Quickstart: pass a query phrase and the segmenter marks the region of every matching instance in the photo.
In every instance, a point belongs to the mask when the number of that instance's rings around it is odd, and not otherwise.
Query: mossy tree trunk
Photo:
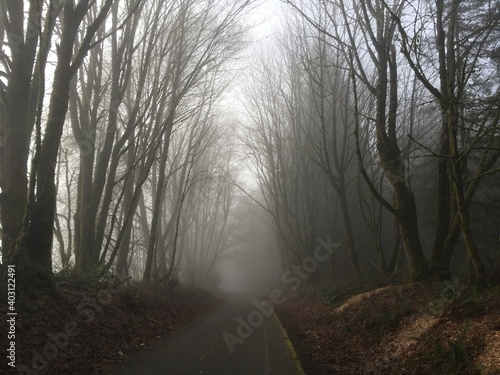
[[[8,53],[2,57],[1,63],[5,69],[7,84],[0,87],[1,118],[0,123],[0,185],[2,192],[0,199],[1,227],[2,225],[3,264],[16,264],[16,272],[19,277],[18,287],[19,291],[49,287],[54,290],[49,274],[27,250],[29,215],[33,206],[34,181],[33,177],[28,181],[28,163],[30,152],[31,137],[36,119],[37,129],[36,146],[39,147],[41,115],[45,78],[45,68],[50,47],[53,29],[58,12],[53,1],[48,2],[45,19],[42,25],[43,1],[30,1],[26,18],[24,10],[25,2],[19,1],[10,1],[0,3],[0,15],[3,21],[0,25],[0,48],[5,47]],[[32,169],[37,160],[35,156],[32,161]],[[4,46],[4,34],[8,35]]]
[[[408,28],[403,23],[401,16],[386,7],[397,24],[401,37],[401,51],[418,79],[439,104],[441,112],[441,129],[437,165],[437,200],[436,225],[431,262],[433,273],[449,278],[449,262],[461,231],[477,279],[484,277],[484,269],[475,244],[470,224],[469,208],[472,198],[481,178],[493,167],[498,157],[494,134],[498,126],[498,93],[493,96],[494,100],[486,106],[484,91],[472,100],[466,97],[477,92],[471,83],[483,68],[480,62],[483,56],[491,53],[486,47],[496,43],[494,30],[498,30],[498,19],[494,17],[495,9],[489,6],[474,9],[476,21],[469,20],[467,12],[472,12],[468,4],[460,0],[436,0],[433,14],[434,44],[424,44],[432,47],[431,51],[422,54],[423,44],[419,44],[419,38],[426,38],[425,34],[408,35]],[[475,173],[471,173],[472,177],[465,179],[465,168],[469,154],[479,151],[481,161],[475,165]],[[428,66],[425,55],[430,53],[437,56],[437,72],[431,72],[421,67]],[[480,129],[473,138],[471,133],[466,138],[465,129],[469,126]],[[439,86],[435,87],[430,77],[435,75],[439,78]],[[468,117],[467,114],[476,114],[480,112],[490,115]],[[489,147],[475,148],[480,143],[490,143]],[[465,35],[478,35],[474,38],[466,38]]]
[[[89,0],[81,0],[75,7],[72,2],[64,3],[62,28],[52,89],[49,106],[48,117],[41,146],[37,153],[38,164],[35,171],[36,175],[36,192],[33,210],[29,213],[30,217],[27,238],[28,253],[33,262],[40,266],[46,274],[52,274],[52,248],[54,219],[56,208],[56,200],[55,173],[58,154],[69,101],[70,82],[77,71],[87,53],[92,47],[92,40],[95,34],[105,20],[114,0],[106,0],[94,20],[86,29],[85,35],[78,50],[74,51],[77,33],[91,5]]]
[[[22,231],[28,203],[28,160],[31,136],[34,124],[34,120],[31,97],[37,96],[38,84],[33,78],[39,34],[40,13],[42,9],[42,1],[33,1],[30,5],[26,27],[24,23],[24,1],[11,1],[0,4],[0,10],[3,21],[0,25],[2,37],[0,45],[10,52],[10,65],[5,67],[7,82],[6,86],[0,85],[0,101],[2,108],[2,118],[0,122],[0,164],[0,185],[2,192],[0,199],[0,206],[3,252],[2,250],[3,263],[9,263],[15,261],[16,255],[16,242]],[[8,39],[3,46],[3,36],[5,32]],[[4,22],[8,22],[10,28],[6,28]]]
[[[406,176],[402,154],[397,138],[398,100],[398,66],[395,47],[393,41],[396,24],[386,16],[384,7],[380,4],[368,10],[367,6],[364,2],[361,6],[364,20],[369,23],[372,13],[376,15],[376,28],[368,26],[376,54],[377,80],[372,90],[376,98],[376,116],[375,120],[376,134],[376,145],[380,160],[380,164],[387,179],[392,187],[395,201],[393,212],[397,218],[408,265],[408,280],[412,282],[422,280],[428,276],[427,266],[420,240],[418,216],[415,198]],[[395,5],[401,12],[402,2]]]

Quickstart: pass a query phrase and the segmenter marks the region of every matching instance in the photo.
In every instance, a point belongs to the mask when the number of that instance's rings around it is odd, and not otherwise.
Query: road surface
[[[304,375],[291,345],[278,319],[264,302],[251,296],[233,296],[224,305],[185,329],[173,335],[150,349],[146,349],[120,365],[112,375],[195,375],[199,374],[210,375]]]

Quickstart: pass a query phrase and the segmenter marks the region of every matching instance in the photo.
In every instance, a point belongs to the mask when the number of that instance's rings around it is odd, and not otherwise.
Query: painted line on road
[[[293,361],[297,369],[298,375],[305,375],[305,373],[300,362],[297,354],[294,348],[292,343],[289,338],[285,330],[276,314],[274,313],[273,315],[282,334],[292,358]]]
[[[216,345],[211,345],[213,346],[210,346],[208,350],[204,353],[202,353],[200,357],[200,361],[202,361],[207,355],[214,347]]]
[[[264,375],[269,375],[270,373],[270,357],[268,339],[268,335],[267,326],[265,323],[264,328],[264,363],[265,367],[264,371]]]

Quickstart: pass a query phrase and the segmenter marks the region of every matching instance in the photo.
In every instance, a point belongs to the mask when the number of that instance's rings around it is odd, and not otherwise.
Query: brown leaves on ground
[[[464,290],[451,283],[446,284],[425,282],[416,284],[385,287],[352,297],[339,306],[335,306],[323,298],[315,296],[304,296],[292,298],[278,308],[278,313],[296,349],[307,375],[335,374],[500,374],[500,294],[498,288],[477,293],[473,290]]]
[[[31,301],[17,301],[16,308],[18,314],[16,318],[16,370],[9,369],[3,362],[1,373],[16,374],[87,375],[110,374],[115,365],[141,349],[150,346],[175,331],[187,325],[219,305],[220,301],[206,293],[197,289],[180,286],[167,288],[158,286],[115,288],[104,284],[100,290],[84,291],[66,287],[60,287],[58,300],[43,296]],[[5,318],[7,311],[7,306],[0,304],[0,312]],[[5,319],[2,319],[1,332],[7,332]]]

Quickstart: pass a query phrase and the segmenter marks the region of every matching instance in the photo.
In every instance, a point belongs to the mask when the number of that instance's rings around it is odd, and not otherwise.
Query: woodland
[[[76,307],[87,289],[97,290],[107,283],[133,288],[117,299],[134,311],[138,297],[155,313],[153,321],[163,320],[162,311],[175,305],[184,325],[220,303],[197,289],[172,292],[181,285],[212,291],[266,293],[289,280],[293,269],[302,290],[281,308],[286,327],[299,337],[306,332],[322,332],[300,349],[300,358],[317,365],[320,354],[307,352],[339,334],[339,341],[352,339],[343,328],[347,318],[356,323],[367,307],[384,315],[382,302],[404,317],[409,310],[398,310],[395,296],[413,296],[412,312],[444,283],[456,301],[465,289],[486,293],[481,303],[482,329],[491,331],[500,354],[493,313],[498,307],[491,291],[500,279],[500,0],[267,0],[0,0],[0,210],[2,305],[8,300],[4,285],[15,276],[15,296],[33,319],[25,327],[38,324],[36,318]],[[358,315],[341,314],[320,322],[316,318],[334,311],[310,295],[340,304],[352,295],[385,286],[394,288],[366,295],[367,305],[356,305]],[[319,261],[318,244],[333,243],[335,250]],[[458,314],[456,330],[471,311],[445,306]],[[328,331],[323,322],[339,318],[338,331]],[[117,320],[115,329],[129,318],[116,311]],[[264,36],[254,31],[264,24],[270,31]],[[152,324],[147,337],[154,337],[157,329]],[[391,318],[381,331],[393,329]],[[171,319],[162,332],[176,326]],[[309,267],[307,276],[295,270]],[[154,288],[170,288],[166,294]],[[345,357],[335,357],[339,366]]]
[[[178,281],[216,287],[220,281],[217,266],[228,253],[238,254],[238,244],[248,242],[256,222],[267,222],[259,230],[266,239],[264,246],[281,271],[311,254],[318,238],[334,237],[341,247],[315,277],[321,281],[369,280],[423,280],[431,277],[448,278],[453,270],[480,284],[499,271],[498,173],[499,141],[499,2],[471,0],[335,2],[287,2],[280,5],[286,11],[271,43],[252,49],[250,12],[259,5],[249,1],[206,0],[6,1],[1,2],[0,47],[0,163],[2,264],[16,264],[21,285],[54,288],[53,274],[61,272],[165,282]],[[251,175],[250,182],[241,177],[241,171]]]

